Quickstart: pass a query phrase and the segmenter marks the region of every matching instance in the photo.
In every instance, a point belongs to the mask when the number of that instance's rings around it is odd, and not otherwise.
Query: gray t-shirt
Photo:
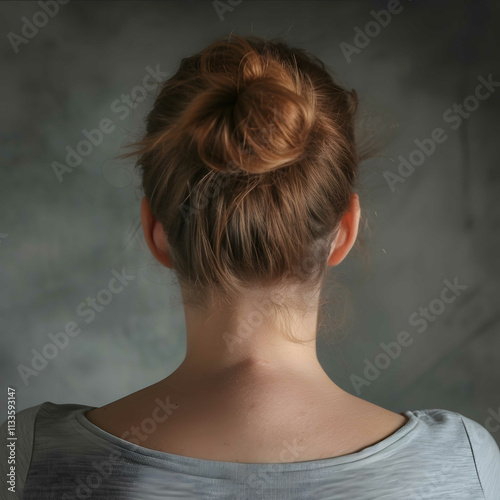
[[[19,412],[16,417],[16,493],[8,492],[6,482],[7,460],[2,460],[2,499],[15,498],[39,500],[55,499],[60,500],[87,499],[96,500],[219,499],[314,500],[435,499],[500,500],[500,451],[494,438],[482,425],[456,412],[440,409],[408,410],[404,413],[409,419],[405,425],[383,440],[358,452],[338,457],[298,462],[266,463],[242,463],[207,460],[151,450],[116,437],[97,427],[83,416],[92,406],[46,403]],[[3,443],[7,442],[7,427],[5,422],[1,428]]]

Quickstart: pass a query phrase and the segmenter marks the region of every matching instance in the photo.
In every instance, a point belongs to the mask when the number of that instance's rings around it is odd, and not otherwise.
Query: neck
[[[175,378],[192,379],[199,375],[206,381],[212,377],[223,376],[237,370],[238,374],[259,377],[265,373],[275,377],[296,377],[302,380],[310,380],[314,383],[324,382],[333,384],[319,363],[316,352],[316,334],[318,314],[319,292],[302,303],[300,309],[289,306],[285,318],[275,314],[271,302],[272,296],[261,291],[248,293],[229,308],[214,309],[206,311],[191,305],[184,305],[185,313],[187,341],[186,357],[174,374]],[[293,338],[301,342],[293,342]]]

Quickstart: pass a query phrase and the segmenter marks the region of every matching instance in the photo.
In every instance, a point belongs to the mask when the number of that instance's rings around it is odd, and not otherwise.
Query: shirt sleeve
[[[495,439],[489,431],[482,425],[477,422],[462,415],[460,415],[466,430],[471,448],[479,480],[483,490],[486,500],[500,500],[500,451]],[[499,432],[500,430],[500,425],[497,424]]]
[[[10,486],[7,482],[7,475],[10,471],[11,466],[15,466],[15,489],[9,492],[8,498],[16,499],[21,498],[24,485],[31,461],[34,437],[34,429],[36,416],[41,405],[37,405],[26,409],[16,413],[15,426],[13,430],[13,434],[9,433],[8,425],[8,419],[0,426],[0,435],[3,451],[0,460],[0,472],[2,476],[2,483],[0,487],[2,491],[0,498],[4,498],[3,495],[6,490]],[[11,443],[15,443],[15,448],[11,445],[12,451],[6,446]],[[7,440],[13,437],[17,438],[14,440]]]

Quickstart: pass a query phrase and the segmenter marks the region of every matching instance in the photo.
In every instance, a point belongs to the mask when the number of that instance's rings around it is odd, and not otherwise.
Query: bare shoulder
[[[349,395],[346,399],[344,411],[345,418],[351,421],[355,427],[361,432],[365,432],[368,440],[376,440],[372,444],[384,439],[391,435],[408,422],[408,417],[400,413],[397,413],[352,395]]]
[[[167,418],[173,414],[179,407],[178,400],[175,392],[168,394],[160,393],[157,389],[160,384],[156,383],[98,408],[92,409],[84,415],[91,423],[113,435],[121,437],[125,439],[131,435],[131,429],[144,426],[145,421],[153,420],[158,424],[166,422]]]

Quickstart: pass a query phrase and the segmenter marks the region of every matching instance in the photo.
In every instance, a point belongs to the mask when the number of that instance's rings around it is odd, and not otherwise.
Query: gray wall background
[[[387,1],[242,1],[220,16],[210,0],[160,2],[69,2],[45,22],[37,2],[1,2],[1,136],[0,297],[2,417],[4,421],[8,386],[17,388],[18,410],[46,401],[100,406],[151,384],[171,373],[183,359],[185,346],[183,310],[170,272],[156,264],[146,249],[138,223],[141,194],[131,163],[115,160],[123,145],[141,133],[142,121],[154,98],[154,90],[143,101],[137,88],[134,106],[117,109],[115,102],[141,84],[150,66],[170,75],[176,71],[181,58],[198,51],[219,36],[235,33],[285,37],[291,45],[304,47],[320,57],[334,70],[342,84],[356,89],[360,96],[365,127],[382,132],[389,142],[381,154],[363,165],[361,200],[369,226],[366,250],[370,257],[369,264],[355,254],[333,274],[348,287],[352,320],[346,333],[330,331],[333,342],[319,341],[320,361],[336,383],[353,394],[398,412],[408,409],[443,408],[459,412],[485,425],[500,443],[500,312],[498,307],[500,220],[498,146],[500,90],[495,90],[457,126],[455,106],[473,94],[481,76],[500,81],[497,29],[500,21],[499,3],[455,1],[400,1],[400,12],[348,61],[341,48],[342,41],[353,45],[356,27],[364,31],[374,12],[388,7]],[[383,173],[398,173],[399,154],[406,158],[437,127],[444,129],[447,138],[392,191]],[[78,304],[106,288],[113,271],[125,267],[135,278],[88,323],[77,311]],[[87,130],[95,129],[107,117],[116,127],[59,181],[52,162],[65,163],[67,145],[75,149]],[[73,320],[82,331],[58,351],[50,350],[50,335],[61,331]],[[383,356],[383,344],[394,342],[403,330],[413,340],[393,359]],[[20,364],[31,368],[34,351],[51,356],[45,366],[23,380],[19,372]],[[447,279],[467,287],[449,305],[439,301]],[[425,325],[408,319],[432,302],[436,318]],[[21,36],[25,19],[43,25],[17,46],[11,33]],[[384,366],[369,381],[363,373],[368,362]],[[364,377],[368,382],[356,393],[352,376]]]

